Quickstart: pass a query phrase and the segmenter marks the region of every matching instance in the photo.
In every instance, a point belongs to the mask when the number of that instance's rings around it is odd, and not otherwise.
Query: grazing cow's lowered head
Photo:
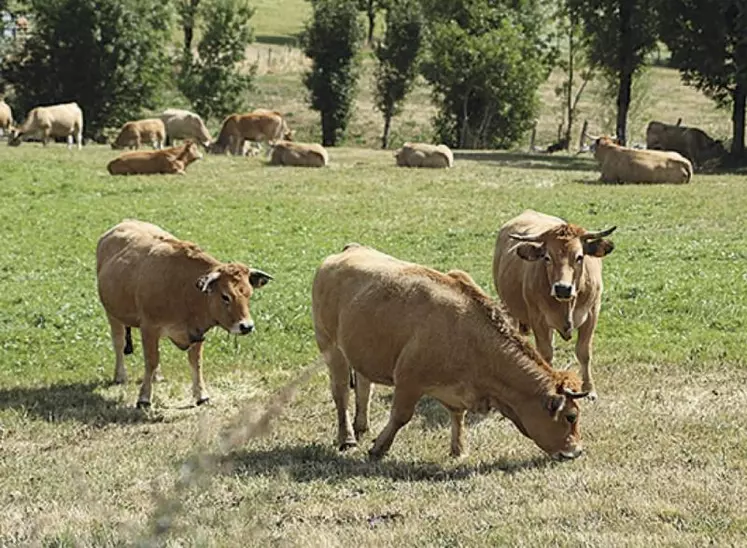
[[[254,323],[249,312],[249,301],[254,288],[260,288],[273,279],[270,275],[259,270],[250,269],[244,265],[236,263],[220,264],[220,265],[198,279],[196,284],[198,289],[207,295],[209,302],[210,313],[215,322],[229,332],[235,334],[250,334],[254,329]]]
[[[612,252],[615,244],[604,238],[614,232],[616,227],[597,232],[588,232],[579,226],[571,224],[563,224],[539,234],[511,234],[510,237],[520,242],[515,248],[517,255],[524,260],[529,261],[544,260],[547,277],[552,297],[559,301],[568,301],[576,297],[582,276],[585,256],[601,258]]]

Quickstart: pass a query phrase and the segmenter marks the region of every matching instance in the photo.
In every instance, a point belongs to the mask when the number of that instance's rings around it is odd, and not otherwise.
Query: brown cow
[[[395,154],[396,162],[396,166],[411,167],[442,168],[448,168],[453,167],[453,153],[445,144],[436,145],[421,143],[411,143],[407,142]]]
[[[451,454],[459,457],[464,451],[464,420],[466,411],[486,412],[495,408],[511,420],[521,432],[554,457],[575,458],[582,450],[578,425],[579,408],[575,400],[586,395],[577,391],[581,382],[574,373],[555,371],[515,331],[501,309],[463,271],[452,271],[446,274],[413,263],[405,262],[363,246],[350,244],[341,253],[325,258],[313,281],[312,314],[317,343],[329,369],[332,394],[337,409],[338,425],[337,443],[341,451],[354,445],[368,427],[368,413],[372,383],[394,386],[393,402],[389,421],[368,454],[375,459],[384,457],[399,429],[409,422],[420,397],[429,395],[441,402],[452,414]],[[353,426],[348,413],[350,370],[355,371],[356,413]]]
[[[123,125],[114,143],[111,144],[112,149],[122,149],[124,148],[139,149],[143,142],[150,142],[154,148],[161,149],[165,140],[166,131],[165,126],[162,120],[158,118],[153,118],[128,122]]]
[[[713,139],[700,129],[682,126],[665,124],[657,121],[651,121],[647,127],[646,136],[646,145],[648,149],[657,150],[675,151],[689,160],[695,168],[699,168],[709,161],[726,155],[726,151],[721,142]]]
[[[0,99],[0,130],[2,130],[3,135],[8,135],[13,125],[13,121],[12,112],[10,107],[4,100]]]
[[[235,155],[244,155],[244,141],[250,141],[256,143],[261,147],[262,141],[270,144],[282,139],[289,141],[293,139],[293,132],[289,129],[283,116],[276,112],[259,109],[251,113],[230,115],[224,120],[218,137],[210,148],[211,152],[218,154],[229,152]]]
[[[107,164],[107,169],[111,175],[164,174],[177,174],[184,175],[186,167],[196,160],[201,159],[202,155],[195,144],[191,141],[187,141],[181,146],[152,151],[137,151],[124,153]]]
[[[210,400],[204,386],[201,368],[202,350],[205,334],[217,324],[232,334],[248,334],[254,330],[254,323],[249,313],[249,300],[254,289],[264,286],[273,277],[259,270],[251,269],[241,263],[222,263],[206,253],[193,243],[182,241],[153,224],[135,220],[125,220],[102,235],[97,245],[97,272],[99,297],[108,316],[116,359],[115,382],[125,382],[127,375],[124,363],[126,344],[131,353],[130,327],[140,328],[145,360],[145,373],[137,403],[138,408],[150,406],[153,377],[159,365],[159,339],[167,337],[182,350],[187,350],[192,373],[193,394],[198,406]]]
[[[595,157],[600,166],[601,172],[600,180],[609,183],[689,183],[693,173],[692,165],[689,160],[676,152],[666,151],[632,149],[617,145],[609,137],[601,137],[596,139],[592,146]]]
[[[299,143],[288,141],[276,141],[273,146],[270,160],[270,164],[275,165],[297,166],[308,167],[323,167],[328,165],[328,153],[321,145],[314,143]]]
[[[581,366],[583,383],[582,390],[589,392],[592,400],[596,397],[590,371],[593,335],[599,317],[603,287],[602,280],[602,258],[614,250],[613,242],[603,239],[614,231],[615,227],[599,232],[589,232],[578,226],[567,223],[561,219],[530,210],[526,211],[502,225],[496,243],[493,262],[493,277],[495,287],[511,316],[519,322],[520,330],[526,333],[531,327],[540,355],[551,364],[553,359],[553,333],[556,329],[565,340],[571,339],[573,330],[578,330],[575,352]]]
[[[23,124],[12,131],[8,142],[9,146],[19,146],[22,141],[32,138],[40,139],[45,147],[50,138],[61,137],[67,137],[68,148],[72,148],[74,139],[77,143],[77,147],[80,151],[82,146],[83,114],[77,103],[68,103],[36,107],[29,112]]]

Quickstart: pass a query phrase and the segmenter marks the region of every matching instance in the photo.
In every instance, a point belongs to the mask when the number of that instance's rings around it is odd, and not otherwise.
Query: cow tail
[[[131,327],[126,326],[125,331],[125,341],[124,354],[129,355],[133,353],[133,347],[131,331]]]

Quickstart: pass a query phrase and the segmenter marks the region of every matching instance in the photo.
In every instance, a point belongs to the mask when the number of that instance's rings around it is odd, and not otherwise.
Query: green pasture
[[[698,174],[690,185],[602,185],[589,155],[551,157],[517,152],[458,152],[452,171],[420,171],[395,168],[391,152],[351,148],[330,149],[330,167],[316,170],[269,167],[263,158],[208,157],[190,167],[186,176],[109,177],[104,166],[115,154],[103,146],[68,152],[64,145],[0,147],[0,224],[2,228],[0,314],[0,546],[364,546],[587,545],[599,546],[741,544],[747,532],[747,435],[744,418],[747,329],[746,174]],[[413,422],[401,431],[385,461],[369,464],[364,452],[387,419],[390,389],[379,389],[373,403],[372,432],[357,451],[341,455],[334,449],[335,413],[323,368],[298,388],[292,402],[267,408],[274,394],[318,359],[310,317],[310,285],[317,264],[351,240],[442,270],[464,268],[492,295],[491,260],[497,228],[526,207],[560,216],[594,230],[616,225],[615,252],[605,259],[603,309],[595,343],[593,366],[600,400],[584,404],[580,423],[587,452],[580,460],[559,464],[551,462],[510,423],[495,415],[469,419],[470,455],[458,462],[448,457],[449,417],[435,402],[424,399]],[[100,234],[124,218],[148,219],[222,259],[241,261],[271,273],[276,279],[256,293],[251,306],[258,332],[242,339],[214,329],[206,343],[205,374],[212,405],[192,408],[187,355],[162,341],[163,381],[154,387],[153,409],[143,412],[133,409],[143,365],[139,340],[127,362],[131,383],[112,386],[114,362],[107,324],[95,290],[95,245]],[[557,339],[556,367],[575,367],[571,344]],[[227,426],[234,441],[218,443]]]

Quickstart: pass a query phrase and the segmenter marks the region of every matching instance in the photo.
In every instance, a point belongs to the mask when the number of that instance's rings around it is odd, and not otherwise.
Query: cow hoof
[[[208,397],[203,397],[205,398],[198,399],[196,403],[198,407],[206,404],[209,404],[210,400],[210,398]]]
[[[138,401],[136,404],[136,408],[139,409],[148,409],[151,407],[151,403],[148,401]]]
[[[357,443],[354,441],[349,440],[344,442],[339,445],[339,451],[342,452],[352,449],[357,447]]]
[[[355,437],[357,441],[360,441],[363,436],[368,432],[368,429],[362,429],[360,430],[356,430],[355,433]]]
[[[375,449],[371,449],[368,453],[369,460],[375,462],[380,461],[384,456],[384,454],[374,450]]]

